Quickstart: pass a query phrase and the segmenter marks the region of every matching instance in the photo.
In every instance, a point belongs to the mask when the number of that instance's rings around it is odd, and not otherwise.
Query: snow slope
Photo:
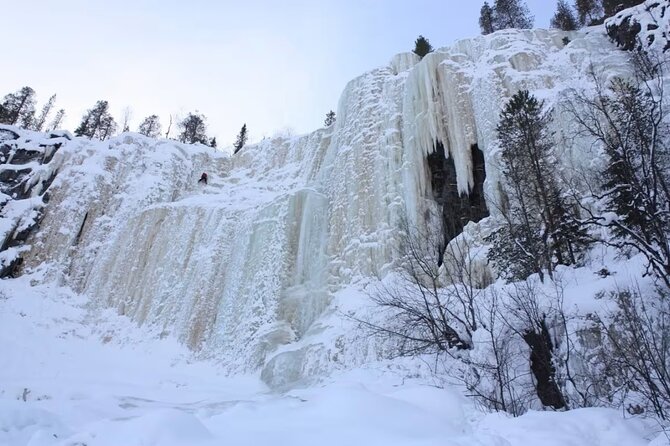
[[[356,371],[338,374],[321,386],[277,394],[271,392],[253,376],[226,377],[214,363],[189,361],[189,352],[170,339],[146,339],[152,334],[135,326],[126,318],[87,309],[87,300],[68,289],[50,285],[30,285],[38,276],[0,281],[0,345],[4,345],[0,361],[0,445],[61,446],[95,446],[274,445],[441,445],[524,446],[529,444],[587,446],[633,446],[649,444],[648,438],[655,437],[655,426],[637,419],[623,420],[618,412],[605,409],[587,409],[561,413],[532,412],[515,419],[499,414],[484,414],[457,390],[443,390],[416,379],[406,379],[406,371],[387,363],[377,363]]]

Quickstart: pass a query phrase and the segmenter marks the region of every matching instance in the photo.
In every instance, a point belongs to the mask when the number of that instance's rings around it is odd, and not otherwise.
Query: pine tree
[[[189,144],[194,144],[198,143],[207,145],[208,141],[208,138],[206,134],[206,117],[196,111],[195,113],[189,113],[185,119],[181,121],[178,125],[181,130],[178,141]]]
[[[326,117],[324,123],[325,127],[330,127],[336,120],[336,116],[335,112],[331,110],[330,112],[326,114]]]
[[[534,18],[530,13],[528,8],[523,0],[495,0],[493,11],[493,28],[497,30],[512,28],[525,29],[532,28],[534,20]]]
[[[107,101],[103,100],[99,100],[94,107],[85,113],[79,126],[75,131],[75,136],[85,136],[91,139],[95,138],[104,140],[111,136],[116,132],[117,124],[109,112],[109,105]]]
[[[62,121],[65,115],[65,110],[63,109],[59,109],[54,118],[51,122],[48,127],[48,130],[51,131],[58,130],[62,123]]]
[[[161,134],[162,130],[159,118],[157,115],[150,115],[144,119],[138,128],[138,133],[151,138],[158,138]]]
[[[566,0],[558,0],[557,6],[557,10],[552,18],[550,23],[552,28],[556,28],[565,31],[572,31],[578,29],[578,23],[573,11],[571,7],[567,4]]]
[[[479,26],[480,24],[481,34],[486,35],[493,33],[495,30],[493,24],[494,17],[493,10],[487,1],[485,2],[480,11]]]
[[[585,26],[596,23],[602,19],[603,12],[600,0],[575,0],[575,9],[577,13],[577,18],[580,25]]]
[[[551,118],[550,114],[543,111],[543,105],[525,89],[513,96],[504,108],[497,130],[501,151],[502,171],[504,182],[505,205],[502,210],[507,224],[490,238],[493,246],[489,253],[490,257],[510,279],[523,279],[533,273],[538,273],[542,280],[546,269],[551,278],[554,264],[574,264],[586,241],[586,233],[573,214],[566,198],[561,194],[557,175],[558,169],[551,135],[547,127]]]
[[[33,125],[35,110],[35,92],[32,88],[25,86],[15,93],[9,94],[4,97],[0,111],[0,123],[20,126],[24,128],[31,128]]]
[[[209,146],[213,148],[217,148],[217,144],[216,137],[213,137],[210,141],[210,142]]]
[[[51,111],[55,103],[56,96],[54,93],[43,107],[39,116],[34,123],[34,129],[41,132],[46,122],[47,118]]]
[[[616,14],[624,9],[628,8],[644,3],[644,0],[602,0],[602,5],[605,17],[610,17]]]
[[[415,40],[415,48],[413,52],[422,58],[429,53],[433,51],[433,49],[431,45],[427,39],[421,35]]]
[[[246,143],[248,138],[246,122],[242,127],[239,134],[238,135],[235,143],[234,144],[234,154],[238,153],[244,146]]]

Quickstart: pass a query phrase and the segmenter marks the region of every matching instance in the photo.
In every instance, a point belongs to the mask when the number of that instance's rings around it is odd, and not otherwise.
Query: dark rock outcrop
[[[535,383],[537,395],[543,406],[558,409],[563,409],[566,405],[565,400],[555,378],[555,368],[553,362],[553,344],[545,322],[543,319],[537,330],[528,330],[523,334],[523,338],[530,349],[530,367],[535,379]]]
[[[611,40],[624,50],[630,51],[635,50],[646,50],[652,47],[664,52],[670,49],[670,22],[667,17],[670,7],[670,0],[648,0],[640,5],[624,10],[605,21],[606,31]]]
[[[427,157],[433,194],[433,199],[442,207],[443,242],[442,251],[449,242],[461,233],[466,224],[471,221],[476,222],[489,215],[485,200],[483,187],[486,176],[483,153],[475,143],[471,147],[474,185],[468,194],[460,194],[458,190],[456,172],[453,158],[447,158],[442,144],[437,141],[435,151]],[[442,264],[442,258],[438,262]]]
[[[55,178],[57,171],[46,170],[49,175],[45,178],[43,165],[51,163],[54,155],[63,144],[63,139],[69,139],[68,134],[53,132],[35,141],[22,136],[21,130],[0,126],[0,226],[1,230],[0,253],[0,278],[14,276],[22,261],[19,249],[8,250],[22,246],[30,235],[38,227],[44,205],[48,202],[47,190]],[[19,202],[29,199],[25,206]],[[38,169],[42,179],[36,177]],[[15,202],[19,206],[12,206]]]

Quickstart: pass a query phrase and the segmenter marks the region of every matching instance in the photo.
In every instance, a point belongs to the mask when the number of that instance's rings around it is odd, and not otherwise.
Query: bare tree
[[[55,103],[56,96],[55,94],[50,97],[45,105],[44,105],[38,118],[35,119],[34,124],[34,129],[37,131],[42,131],[48,117]]]
[[[169,137],[173,120],[173,117],[171,113],[169,116],[169,122],[165,136],[166,139],[169,139]]]
[[[130,130],[129,123],[132,118],[133,113],[131,107],[127,106],[123,109],[122,114],[122,124],[121,128],[123,133],[131,131]]]
[[[631,57],[637,73],[632,80],[616,78],[606,87],[596,73],[592,72],[596,90],[595,97],[575,91],[573,101],[569,107],[573,117],[585,134],[595,139],[602,147],[606,165],[601,175],[600,191],[595,191],[592,198],[603,205],[599,209],[583,208],[589,215],[592,223],[609,229],[614,237],[603,241],[623,252],[633,250],[641,253],[646,257],[648,270],[670,287],[670,130],[668,123],[668,105],[664,98],[664,70],[666,62],[663,58],[655,59],[646,53],[638,52]]]
[[[644,295],[639,287],[619,290],[611,294],[619,309],[611,321],[599,320],[599,325],[606,338],[604,345],[607,368],[614,376],[624,402],[629,412],[639,413],[650,409],[663,420],[670,419],[670,295],[664,290],[658,290],[656,294]]]
[[[450,255],[451,264],[448,275],[453,281],[448,287],[441,287],[442,271],[437,262],[442,258],[441,248],[442,235],[439,227],[422,229],[411,227],[405,220],[401,223],[402,233],[399,249],[400,264],[396,271],[395,280],[379,287],[370,297],[377,309],[381,309],[384,321],[359,320],[363,327],[387,339],[392,339],[398,343],[397,355],[408,356],[426,353],[444,353],[453,349],[462,350],[471,348],[472,333],[477,327],[474,312],[478,291],[470,289],[473,285],[470,266],[464,264],[473,260],[462,249],[454,248]],[[456,282],[462,279],[467,283]]]
[[[470,356],[462,358],[469,371],[461,378],[472,398],[484,407],[490,410],[507,412],[515,416],[523,414],[529,408],[531,396],[523,384],[529,377],[529,372],[520,370],[519,363],[525,362],[520,353],[517,339],[502,316],[503,300],[495,286],[488,289],[485,297],[477,307],[477,317],[482,335],[477,346],[479,353],[476,357]]]
[[[538,297],[542,295],[533,279],[522,282],[513,283],[512,290],[507,293],[508,297],[505,308],[504,316],[508,322],[509,328],[524,340],[530,351],[530,368],[533,375],[537,396],[544,407],[551,407],[555,409],[562,409],[566,407],[566,400],[556,378],[556,368],[554,362],[554,342],[550,334],[548,325],[556,322],[557,310],[551,306],[541,305]],[[551,302],[550,296],[545,296],[545,302]]]
[[[63,118],[64,118],[65,114],[65,110],[60,108],[49,125],[47,129],[51,131],[56,130],[61,126]]]

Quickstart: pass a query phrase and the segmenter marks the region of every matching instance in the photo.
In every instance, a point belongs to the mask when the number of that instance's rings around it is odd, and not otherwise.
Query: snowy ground
[[[440,389],[406,379],[381,365],[339,374],[321,385],[274,395],[255,377],[224,377],[212,363],[191,360],[189,353],[171,339],[160,339],[111,312],[93,314],[86,309],[86,299],[56,286],[30,286],[30,276],[0,282],[0,445],[138,446],[157,445],[466,445],[491,446],[540,445],[544,446],[645,445],[656,436],[655,445],[665,444],[652,423],[625,419],[616,411],[597,409],[579,410],[566,413],[532,412],[514,420],[501,414],[483,414],[456,389]]]

